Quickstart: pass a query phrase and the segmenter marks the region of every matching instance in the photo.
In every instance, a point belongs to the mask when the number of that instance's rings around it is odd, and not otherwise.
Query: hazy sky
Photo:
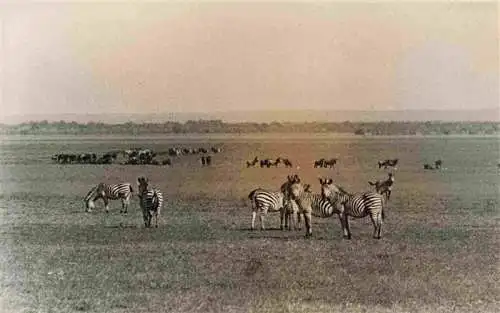
[[[361,3],[338,2],[334,3],[155,3],[141,4],[127,3],[57,4],[6,4],[0,9],[1,26],[0,72],[1,114],[5,116],[18,114],[171,112],[253,109],[355,109],[359,110],[422,109],[457,109],[494,108],[499,106],[499,30],[498,7],[496,3],[410,3],[373,1]]]

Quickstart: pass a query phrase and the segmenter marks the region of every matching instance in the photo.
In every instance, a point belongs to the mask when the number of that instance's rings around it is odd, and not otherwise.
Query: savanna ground
[[[0,147],[1,172],[0,195],[1,225],[1,287],[0,309],[4,312],[354,312],[497,312],[500,304],[498,260],[499,150],[498,137],[383,138],[308,136],[290,137],[276,136],[115,138],[111,137],[4,138]],[[386,177],[386,171],[377,169],[376,160],[399,157],[400,164],[392,197],[388,207],[381,240],[373,239],[370,219],[351,220],[352,241],[342,239],[338,218],[313,219],[313,239],[304,239],[304,231],[281,232],[278,228],[278,215],[267,215],[267,231],[250,231],[250,205],[246,195],[255,187],[277,189],[289,173],[297,173],[318,192],[318,176],[330,177],[349,191],[370,190],[367,180]],[[214,156],[212,168],[202,168],[194,155],[174,159],[174,167],[102,165],[59,165],[50,163],[50,155],[64,152],[101,152],[132,147],[147,147],[161,151],[173,146],[207,147],[221,145],[225,151]],[[132,201],[128,216],[119,214],[120,202],[111,202],[111,213],[104,213],[101,201],[93,213],[85,213],[82,198],[95,183],[128,181],[135,184],[139,175],[144,175],[166,195],[159,229],[145,229],[136,196]],[[246,168],[245,161],[255,157],[289,157],[299,169],[274,169]],[[313,169],[311,161],[323,157],[339,157],[338,169]],[[439,171],[424,171],[421,165],[441,158],[445,169]]]

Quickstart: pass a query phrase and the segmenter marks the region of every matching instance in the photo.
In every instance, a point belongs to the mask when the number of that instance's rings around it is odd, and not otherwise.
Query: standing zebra
[[[294,181],[289,186],[290,194],[293,200],[295,200],[298,206],[299,213],[304,214],[305,223],[306,227],[306,237],[312,236],[312,216],[324,218],[330,217],[337,212],[336,208],[332,205],[328,199],[324,199],[321,194],[317,194],[313,193],[309,190],[310,185],[303,185],[298,181]]]
[[[104,202],[106,212],[109,212],[109,200],[114,200],[121,199],[122,203],[122,208],[119,213],[127,213],[128,205],[129,205],[131,196],[133,192],[132,185],[129,183],[122,183],[111,185],[103,183],[99,183],[99,184],[93,187],[87,194],[84,199],[85,204],[87,212],[91,212],[95,207],[95,201],[102,198]]]
[[[292,224],[292,220],[295,228],[299,226],[301,220],[293,221],[293,215],[297,213],[295,208],[291,202],[286,201],[285,194],[279,190],[275,192],[260,188],[257,188],[250,192],[248,197],[252,202],[252,216],[251,229],[255,230],[255,221],[258,210],[261,223],[261,230],[265,230],[264,221],[264,215],[267,215],[268,211],[273,212],[280,212],[280,230],[288,229],[291,230]]]
[[[343,237],[351,240],[351,234],[349,229],[348,216],[351,216],[355,218],[362,218],[370,215],[374,228],[373,238],[377,239],[381,239],[381,234],[382,220],[384,219],[383,204],[383,196],[374,192],[370,192],[351,194],[347,192],[338,186],[334,185],[332,179],[327,180],[320,180],[323,198],[328,199],[330,203],[336,206],[343,231]]]
[[[388,177],[386,180],[382,181],[378,180],[374,182],[369,181],[368,183],[373,186],[375,186],[375,188],[376,192],[380,194],[385,196],[387,200],[389,200],[392,192],[392,187],[395,181],[394,176],[392,173],[388,173]]]
[[[149,188],[148,179],[144,177],[139,177],[138,179],[139,191],[138,195],[140,200],[140,204],[143,214],[144,223],[146,228],[151,227],[152,218],[155,217],[155,227],[158,228],[158,220],[163,202],[163,195],[158,189],[154,188]]]

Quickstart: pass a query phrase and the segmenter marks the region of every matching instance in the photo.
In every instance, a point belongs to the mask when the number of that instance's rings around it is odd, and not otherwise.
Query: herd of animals
[[[374,192],[350,193],[334,183],[332,179],[326,178],[320,178],[321,193],[312,193],[310,184],[303,183],[297,174],[287,176],[287,180],[281,185],[279,190],[275,191],[259,188],[252,190],[248,196],[252,204],[252,214],[251,229],[255,230],[255,220],[258,213],[261,221],[261,229],[265,229],[264,217],[269,212],[280,212],[280,230],[289,229],[300,229],[301,219],[305,219],[306,237],[312,236],[312,217],[328,218],[334,215],[338,215],[342,228],[344,238],[351,239],[348,217],[361,218],[370,216],[374,226],[373,238],[381,239],[381,230],[385,207],[390,198],[395,179],[393,172],[389,172],[387,179],[367,182],[374,187]],[[121,199],[122,205],[121,213],[127,213],[130,202],[134,189],[130,183],[109,184],[99,183],[88,192],[84,199],[87,212],[91,212],[95,207],[95,201],[102,199],[104,203],[106,212],[109,212],[109,201]],[[143,215],[144,224],[146,228],[152,227],[152,220],[155,219],[155,227],[158,227],[158,221],[163,202],[163,193],[157,188],[151,187],[146,177],[139,177],[137,181],[139,202]],[[391,167],[396,171],[397,159],[378,162],[380,167]]]
[[[305,219],[306,237],[312,236],[312,217],[325,218],[337,215],[340,221],[344,238],[351,239],[351,233],[349,227],[349,218],[361,218],[369,216],[374,227],[373,238],[381,239],[381,230],[387,204],[390,199],[395,182],[395,176],[393,171],[388,173],[386,179],[367,182],[375,189],[368,192],[351,193],[335,183],[331,178],[319,178],[321,193],[312,193],[310,184],[303,183],[297,174],[287,176],[287,178],[278,190],[270,190],[262,188],[257,188],[251,191],[248,196],[252,204],[252,212],[251,229],[255,230],[255,221],[258,213],[261,224],[261,229],[265,230],[264,219],[268,212],[280,212],[280,229],[301,230],[301,218]],[[134,189],[130,183],[109,184],[99,183],[88,192],[84,199],[87,212],[91,212],[95,207],[95,201],[102,199],[104,203],[106,212],[109,212],[109,201],[120,199],[122,203],[121,213],[127,213],[130,202]],[[139,177],[137,181],[139,202],[143,215],[144,224],[146,228],[151,228],[153,217],[155,221],[155,227],[158,227],[158,221],[163,202],[163,193],[157,188],[151,187],[146,177]],[[390,159],[378,162],[378,168],[397,170],[398,159]],[[442,169],[443,160],[435,160],[434,165],[424,164],[424,169]],[[256,157],[255,163],[259,162]]]
[[[184,155],[192,155],[203,154],[200,158],[200,162],[203,166],[212,164],[212,155],[205,155],[209,153],[215,154],[222,152],[222,148],[213,146],[209,149],[203,148],[179,148],[181,147],[170,148],[166,151],[156,152],[151,149],[137,148],[133,148],[125,150],[113,151],[107,152],[99,156],[95,153],[82,153],[78,154],[72,153],[61,153],[53,155],[50,159],[59,164],[114,164],[118,163],[124,165],[172,165],[172,159],[169,157],[178,157]],[[120,156],[123,157],[122,162],[116,162]],[[163,156],[163,160],[157,160],[156,157],[160,157]]]

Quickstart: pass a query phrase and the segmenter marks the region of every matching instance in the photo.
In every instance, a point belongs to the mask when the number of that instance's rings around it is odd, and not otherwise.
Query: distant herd
[[[204,148],[186,148],[176,147],[174,148],[169,148],[167,151],[157,152],[151,149],[137,148],[131,148],[126,150],[110,151],[99,156],[95,153],[82,153],[78,154],[72,153],[61,153],[53,155],[50,159],[59,164],[110,164],[133,165],[172,165],[172,159],[169,157],[179,157],[183,155],[192,155],[203,154],[200,158],[200,162],[203,166],[212,164],[212,155],[205,155],[209,153],[216,154],[222,152],[222,148],[218,147]],[[161,155],[163,158],[159,160],[158,159]],[[117,160],[121,158],[121,162]]]

